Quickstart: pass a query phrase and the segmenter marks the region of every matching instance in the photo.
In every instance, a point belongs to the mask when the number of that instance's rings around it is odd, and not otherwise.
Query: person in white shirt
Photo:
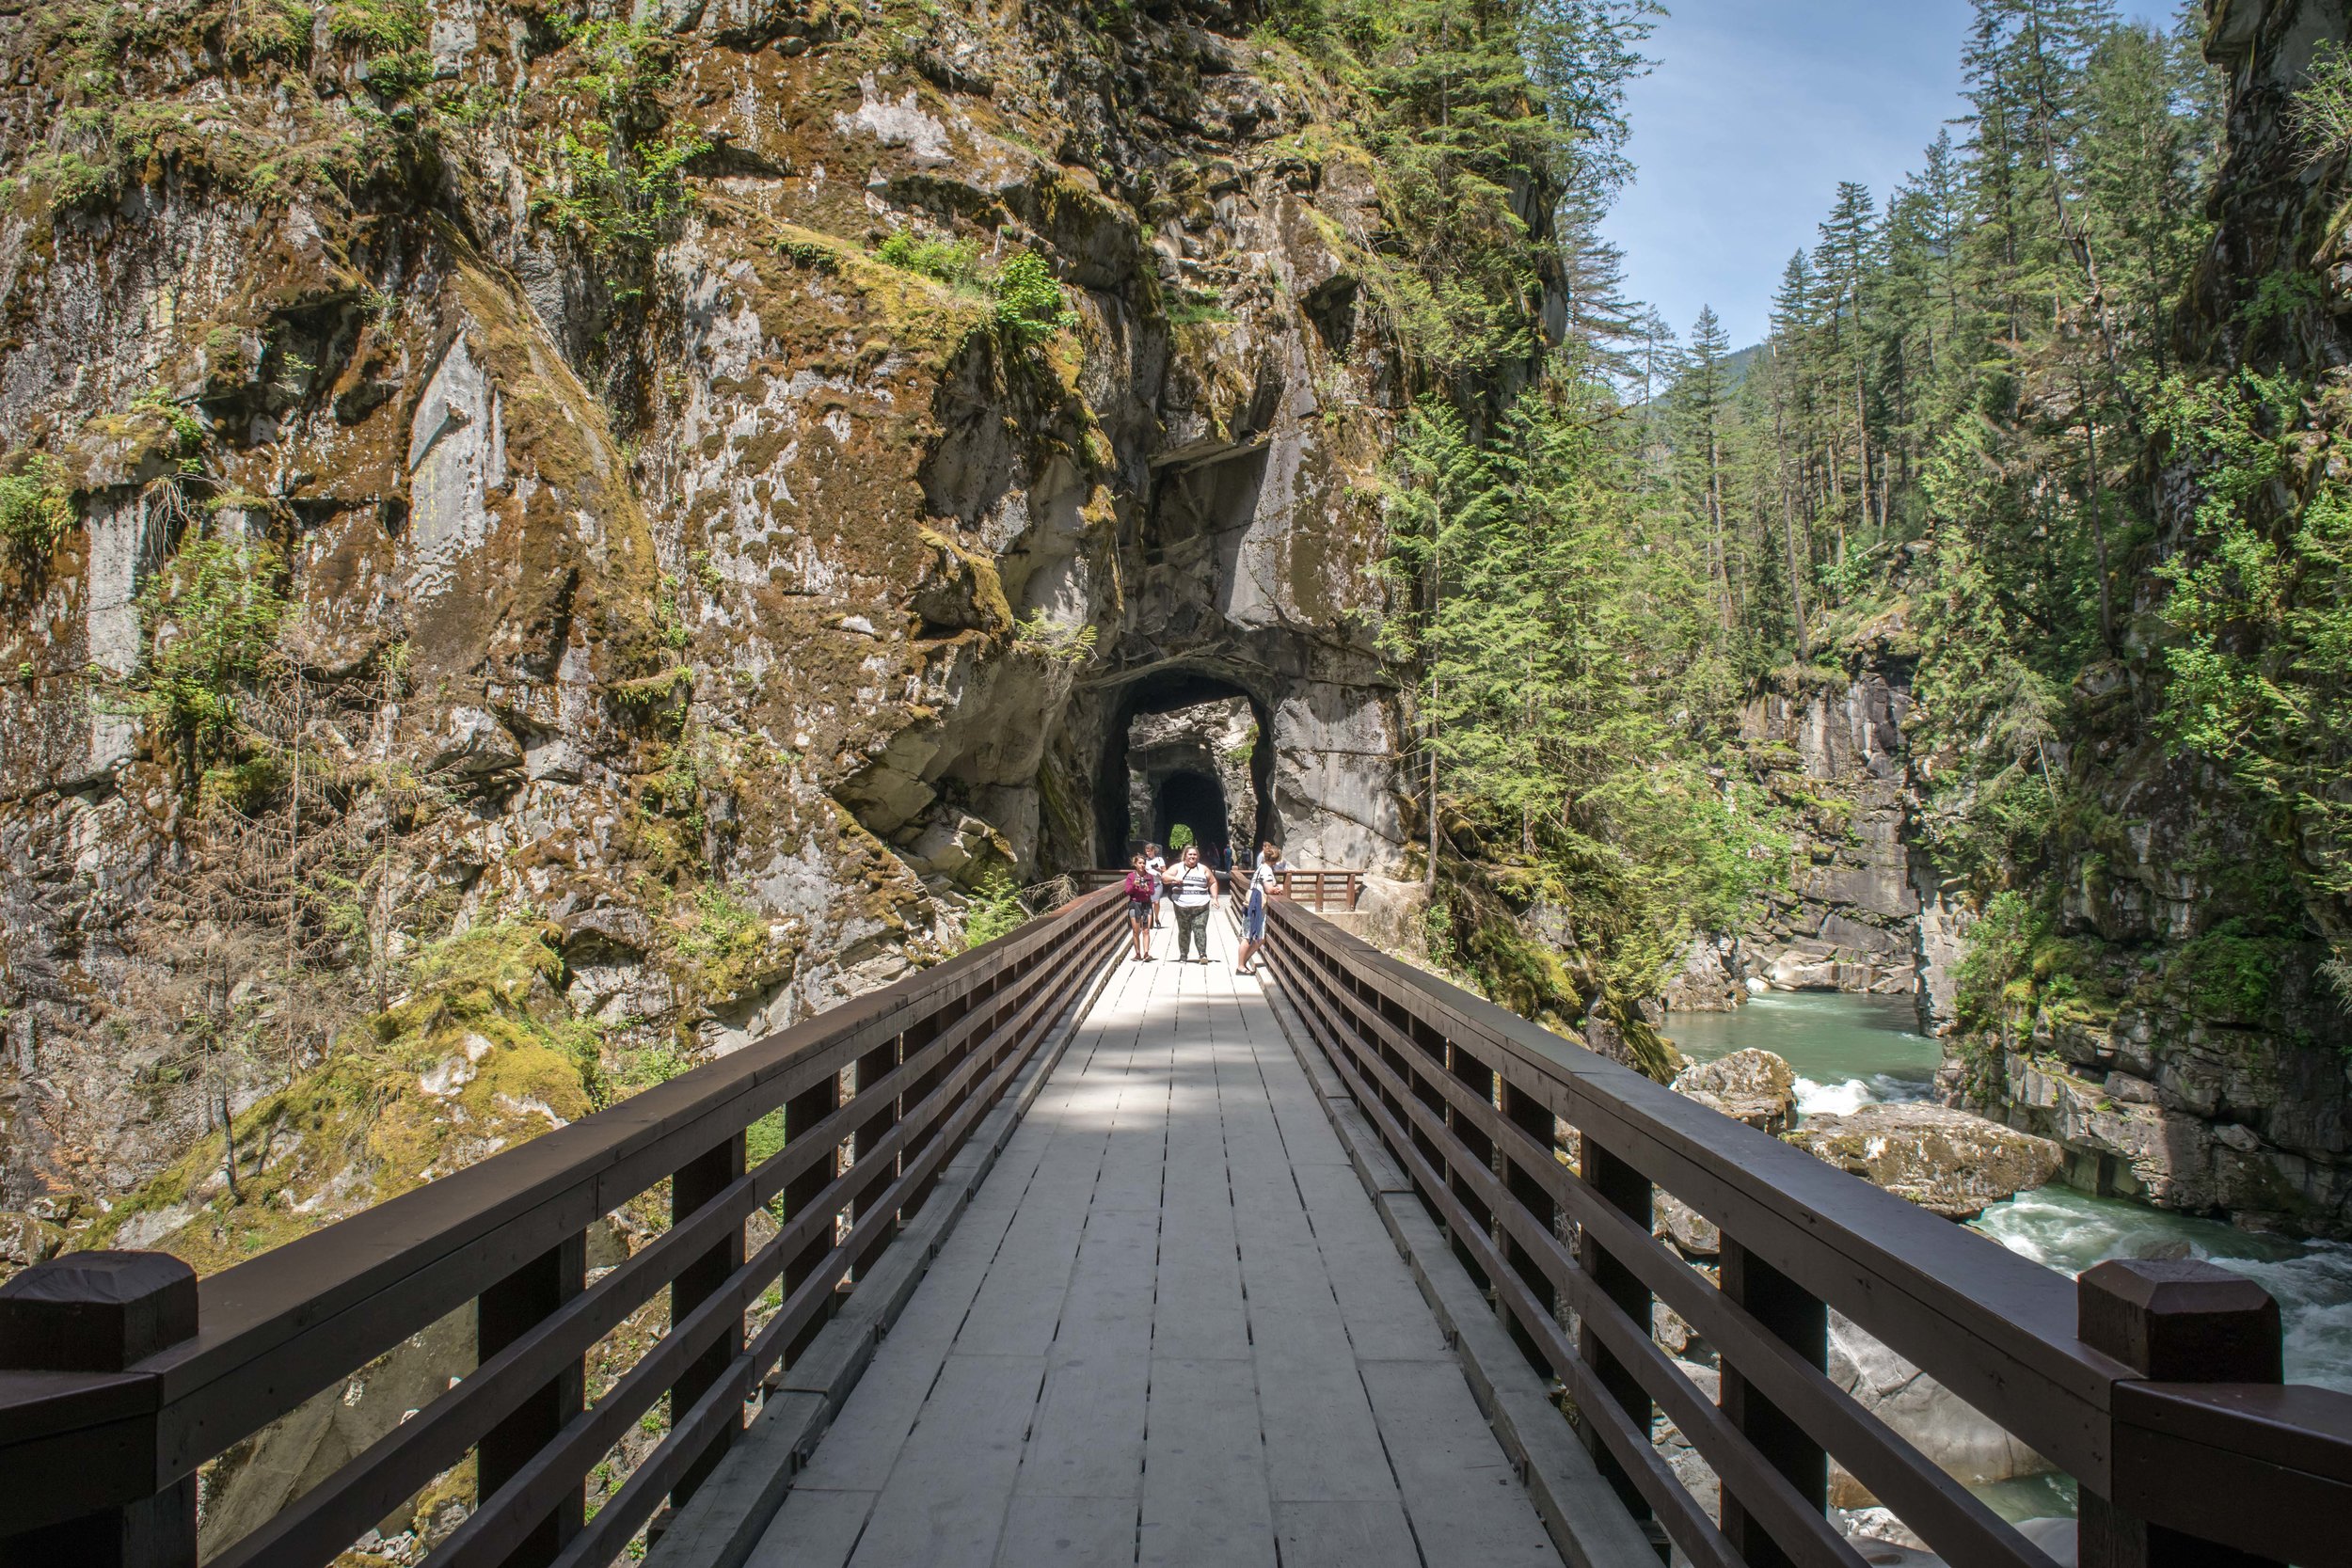
[[[1236,974],[1254,974],[1253,960],[1263,948],[1265,937],[1268,900],[1279,895],[1286,866],[1274,844],[1264,843],[1262,847],[1250,878],[1244,915],[1243,939],[1237,958]]]
[[[1185,847],[1181,863],[1168,867],[1161,877],[1176,917],[1180,961],[1209,962],[1207,922],[1216,898],[1216,876],[1201,861],[1200,849],[1197,845]]]
[[[1152,907],[1152,923],[1153,928],[1162,928],[1166,923],[1160,916],[1167,898],[1167,889],[1163,880],[1168,863],[1159,845],[1152,843],[1145,846],[1146,869],[1152,880],[1155,892]]]

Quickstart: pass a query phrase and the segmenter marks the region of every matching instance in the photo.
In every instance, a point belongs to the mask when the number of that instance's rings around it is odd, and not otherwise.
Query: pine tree
[[[1703,307],[1693,327],[1674,390],[1674,417],[1670,425],[1677,448],[1684,455],[1684,491],[1694,494],[1694,512],[1702,519],[1710,586],[1720,627],[1727,636],[1736,633],[1740,620],[1724,501],[1724,428],[1730,406],[1729,341],[1712,307]]]

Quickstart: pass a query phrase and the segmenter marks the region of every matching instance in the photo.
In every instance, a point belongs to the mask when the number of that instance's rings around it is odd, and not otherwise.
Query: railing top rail
[[[745,1128],[872,1047],[1064,936],[1064,927],[1111,898],[1107,891],[1076,900],[1035,920],[1009,937],[845,1003],[571,1124],[364,1211],[201,1281],[199,1335],[137,1364],[126,1377],[152,1381],[163,1409],[161,1465],[179,1474],[294,1406],[347,1370],[469,1301],[557,1242],[656,1184],[682,1161]]]

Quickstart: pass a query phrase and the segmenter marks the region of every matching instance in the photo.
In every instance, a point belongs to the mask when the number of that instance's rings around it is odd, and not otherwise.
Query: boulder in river
[[[1795,1073],[1787,1061],[1772,1053],[1751,1047],[1715,1060],[1688,1067],[1672,1081],[1674,1090],[1762,1131],[1777,1133],[1787,1129],[1794,1099]]]
[[[1845,1116],[1815,1116],[1786,1138],[1822,1159],[1932,1212],[1955,1220],[1973,1219],[1990,1205],[2054,1180],[2064,1162],[2060,1145],[1963,1111],[1928,1104],[1867,1104]]]
[[[1832,1381],[1934,1464],[1965,1484],[1983,1485],[2048,1472],[2054,1467],[2038,1453],[1842,1314],[1829,1313],[1827,1371]],[[1867,1506],[1866,1497],[1847,1476],[1841,1507]]]

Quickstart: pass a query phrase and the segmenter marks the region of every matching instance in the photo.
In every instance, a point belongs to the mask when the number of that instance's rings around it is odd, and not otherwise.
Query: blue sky
[[[1702,305],[1713,303],[1736,347],[1762,340],[1771,295],[1790,253],[1812,244],[1840,180],[1859,180],[1881,200],[1916,164],[1943,123],[1962,113],[1960,55],[1970,9],[1965,0],[1666,0],[1672,14],[1660,24],[1648,53],[1659,64],[1629,92],[1637,181],[1623,196],[1604,230],[1627,253],[1629,292],[1659,307],[1684,337]],[[2121,0],[2126,15],[2169,22],[2176,0]]]

